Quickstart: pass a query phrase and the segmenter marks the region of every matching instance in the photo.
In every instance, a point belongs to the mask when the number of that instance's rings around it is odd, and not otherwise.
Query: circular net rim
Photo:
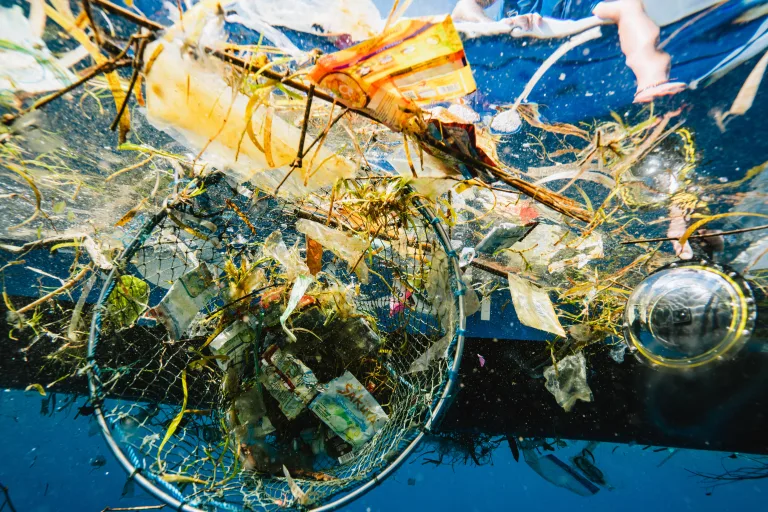
[[[153,497],[177,510],[187,512],[203,512],[210,509],[239,511],[244,508],[215,500],[207,501],[205,510],[190,504],[181,491],[174,485],[163,480],[153,472],[144,472],[138,457],[130,446],[125,451],[114,438],[102,406],[105,397],[99,376],[99,369],[96,359],[96,349],[99,342],[103,316],[106,311],[106,302],[115,285],[119,265],[115,265],[106,278],[96,303],[90,327],[86,357],[90,399],[94,409],[94,414],[109,448],[128,474],[128,479],[137,481],[141,487]],[[458,372],[463,352],[466,325],[463,283],[457,279],[460,288],[456,293],[458,324],[447,351],[449,363],[446,376],[426,412],[425,421],[419,432],[412,436],[400,453],[381,470],[373,473],[362,484],[340,491],[327,502],[307,508],[318,512],[334,510],[353,501],[372,489],[393,473],[414,451],[422,439],[436,424],[452,400],[457,386]],[[417,208],[425,223],[429,224],[446,253],[449,262],[449,271],[457,276],[461,275],[458,255],[452,250],[450,239],[439,219],[431,208],[421,203],[417,203]],[[166,207],[156,214],[145,223],[115,261],[127,261],[136,253],[155,228],[169,215]]]

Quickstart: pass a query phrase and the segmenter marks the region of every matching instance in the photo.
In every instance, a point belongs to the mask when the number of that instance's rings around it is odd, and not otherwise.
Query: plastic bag
[[[548,293],[526,279],[508,273],[509,287],[516,313],[520,322],[524,325],[565,337],[566,334],[555,312],[550,299]]]
[[[447,330],[453,323],[453,292],[450,285],[449,259],[446,253],[441,250],[437,250],[433,255],[431,262],[431,267],[425,288],[432,308],[432,312],[437,316],[442,326]]]
[[[321,244],[325,249],[329,250],[348,263],[350,271],[354,266],[354,271],[363,284],[367,284],[369,280],[369,270],[362,258],[369,247],[369,243],[352,234],[325,226],[316,222],[300,218],[296,223],[296,230]]]
[[[469,317],[481,309],[480,300],[477,293],[472,286],[471,278],[465,275],[461,278],[464,285],[464,317]]]
[[[455,310],[453,292],[450,285],[450,261],[445,251],[439,250],[434,253],[431,262],[431,268],[425,288],[430,302],[433,314],[437,316],[445,330],[445,335],[426,349],[410,366],[407,373],[413,373],[426,370],[432,362],[438,358],[445,358],[449,347],[454,337],[454,333],[451,327],[454,323]],[[468,316],[480,309],[480,301],[469,280],[463,281],[465,289],[465,314]]]
[[[150,70],[146,71],[146,115],[149,122],[156,128],[164,131],[195,152],[203,151],[201,158],[232,176],[239,182],[254,181],[264,191],[274,191],[288,172],[297,155],[301,130],[282,119],[272,108],[261,102],[249,108],[249,98],[233,89],[224,79],[226,73],[223,63],[201,54],[195,58],[186,52],[183,40],[170,40],[164,39],[148,45],[145,55],[156,56]],[[324,146],[319,148],[316,158],[304,158],[302,167],[296,169],[280,188],[280,192],[299,197],[313,190],[332,185],[337,178],[352,178],[355,173],[354,165]],[[245,133],[249,122],[262,150]],[[319,167],[309,168],[313,161],[318,163]]]
[[[425,350],[411,365],[406,373],[409,374],[427,370],[431,362],[439,358],[447,358],[447,352],[453,338],[453,332],[444,336]]]
[[[587,382],[586,367],[586,360],[582,351],[557,361],[557,366],[548,366],[543,373],[546,380],[545,387],[554,396],[558,403],[566,412],[570,411],[578,400],[589,402],[593,400],[592,392]]]
[[[389,418],[375,399],[351,373],[346,371],[343,375],[320,387],[320,393],[309,407],[324,423],[343,439],[355,448],[359,448],[367,442],[385,425]]]

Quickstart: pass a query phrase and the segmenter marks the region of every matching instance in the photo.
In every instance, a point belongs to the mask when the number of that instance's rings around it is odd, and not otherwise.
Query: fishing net
[[[430,429],[449,395],[462,348],[463,304],[457,261],[441,225],[406,185],[378,200],[369,197],[367,217],[345,211],[343,200],[331,206],[320,193],[294,203],[266,195],[251,187],[232,186],[220,174],[189,182],[165,208],[142,225],[123,253],[105,283],[95,309],[88,348],[91,397],[108,443],[128,472],[157,497],[184,510],[232,510],[316,506],[351,499],[388,474],[416,446],[423,432]],[[359,179],[359,194],[377,180],[375,175]],[[356,414],[337,410],[358,407]],[[385,200],[388,208],[375,207]]]
[[[550,340],[522,366],[532,376],[545,366],[556,370],[548,388],[562,405],[592,397],[588,386],[564,386],[562,367],[579,356],[575,376],[592,375],[585,361],[606,350],[623,359],[626,304],[635,286],[679,259],[728,265],[749,280],[758,306],[765,304],[765,164],[758,149],[723,159],[707,142],[715,129],[722,148],[734,143],[724,121],[746,113],[747,83],[729,111],[713,90],[685,91],[691,109],[677,109],[678,102],[631,106],[636,82],[618,78],[623,64],[603,52],[621,47],[614,31],[592,28],[560,43],[517,39],[502,42],[513,61],[498,61],[498,41],[475,40],[475,27],[457,27],[448,17],[400,19],[404,6],[378,22],[362,9],[353,18],[334,1],[317,10],[298,0],[270,7],[240,1],[140,2],[116,5],[105,0],[88,0],[80,7],[64,2],[33,2],[28,20],[20,8],[0,10],[2,26],[24,28],[31,36],[4,43],[4,57],[14,57],[13,78],[1,92],[0,159],[4,197],[15,201],[0,221],[0,230],[24,239],[1,248],[14,254],[0,272],[21,275],[22,256],[40,248],[65,256],[67,264],[56,272],[25,267],[41,284],[35,301],[4,297],[10,325],[28,339],[21,367],[40,372],[14,377],[16,385],[41,392],[89,375],[91,399],[110,447],[131,475],[156,497],[181,510],[338,507],[385,478],[433,428],[451,395],[461,350],[465,315],[480,310],[481,332]],[[690,54],[692,23],[683,20],[664,37]],[[486,460],[485,446],[457,438],[443,442],[463,447],[477,465]],[[763,21],[760,14],[733,24],[750,31]],[[594,88],[588,76],[613,76],[609,87]],[[734,347],[744,347],[759,325],[743,330]],[[692,75],[676,60],[673,76]],[[86,354],[82,349],[87,324],[92,325]],[[103,290],[93,308],[91,288]]]

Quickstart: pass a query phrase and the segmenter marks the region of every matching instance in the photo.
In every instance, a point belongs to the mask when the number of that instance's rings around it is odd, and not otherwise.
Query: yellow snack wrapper
[[[420,111],[421,106],[455,99],[473,92],[476,87],[460,38],[449,16],[401,20],[379,36],[349,48],[320,58],[308,77],[315,83],[332,94],[346,106],[366,110],[379,121],[396,131],[403,131]]]

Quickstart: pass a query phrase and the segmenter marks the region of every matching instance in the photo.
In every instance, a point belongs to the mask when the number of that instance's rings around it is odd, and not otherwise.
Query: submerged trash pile
[[[650,364],[683,368],[730,356],[748,340],[755,323],[755,299],[765,301],[766,236],[763,225],[730,227],[722,222],[765,218],[763,163],[727,184],[697,171],[700,155],[681,109],[660,112],[651,106],[580,125],[547,122],[538,105],[524,101],[551,62],[544,65],[518,98],[490,117],[474,111],[467,98],[476,87],[460,36],[449,17],[403,19],[397,1],[386,22],[359,14],[352,45],[331,34],[342,49],[332,54],[300,50],[274,25],[281,12],[256,12],[249,2],[204,0],[192,6],[162,8],[168,26],[104,0],[86,0],[74,11],[68,2],[35,0],[26,17],[18,6],[0,10],[2,26],[16,26],[2,42],[0,162],[12,210],[1,222],[6,234],[37,241],[2,247],[15,256],[1,270],[23,263],[22,255],[43,248],[71,254],[70,276],[26,306],[17,306],[5,295],[12,330],[55,343],[48,359],[64,379],[88,374],[92,400],[111,446],[133,477],[169,504],[217,509],[305,507],[354,498],[396,467],[440,415],[453,388],[463,344],[465,317],[479,311],[481,298],[505,287],[521,324],[548,333],[546,387],[566,411],[593,396],[586,381],[589,353],[610,349],[619,362],[626,346]],[[648,312],[656,281],[682,260],[695,261],[669,289],[680,291],[704,273],[720,291],[716,320],[730,326],[701,341],[694,336],[712,314],[698,309],[707,294],[687,294],[691,304]],[[517,156],[499,125],[522,126],[536,144],[536,165]],[[592,27],[557,50],[555,57],[602,34]],[[679,315],[687,331],[668,327],[669,315]],[[653,291],[636,298],[633,289],[642,282]]]

